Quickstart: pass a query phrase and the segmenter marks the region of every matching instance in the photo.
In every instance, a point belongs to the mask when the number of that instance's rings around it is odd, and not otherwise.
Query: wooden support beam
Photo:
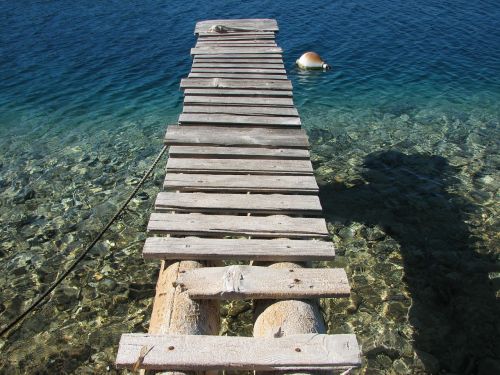
[[[194,113],[217,114],[232,114],[239,115],[262,116],[276,116],[299,117],[297,110],[292,107],[262,106],[242,105],[233,105],[229,106],[209,104],[196,104],[198,105],[185,104],[183,108],[183,113]]]
[[[219,305],[218,301],[212,300],[196,301],[189,298],[186,294],[182,292],[181,288],[174,285],[179,273],[192,269],[203,267],[202,262],[192,261],[171,262],[162,261],[158,278],[152,314],[149,326],[149,334],[156,334],[189,335],[214,335],[218,334],[220,327],[220,322]],[[178,373],[175,375],[183,375]]]
[[[258,300],[254,302],[254,320],[253,337],[284,337],[299,334],[322,334],[326,333],[326,326],[318,304],[317,300],[308,299],[308,300],[291,299],[287,300]],[[291,263],[290,260],[285,262],[270,264],[269,267],[275,269],[294,270],[294,272],[302,268],[303,263]],[[301,371],[294,373],[297,375],[325,375],[325,371],[306,372]],[[310,262],[314,259],[306,259],[305,262]],[[288,375],[295,374],[291,371]],[[259,264],[265,264],[261,262]]]
[[[261,126],[284,127],[288,126],[293,127],[300,127],[301,123],[300,118],[294,117],[268,116],[258,116],[238,115],[216,114],[182,113],[179,117],[179,124],[196,124],[201,125],[205,124],[232,125],[257,125]]]

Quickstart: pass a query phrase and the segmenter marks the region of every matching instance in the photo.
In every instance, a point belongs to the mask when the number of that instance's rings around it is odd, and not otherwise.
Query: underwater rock
[[[140,300],[147,298],[152,298],[155,294],[155,284],[147,284],[131,283],[129,287],[129,292],[128,294],[131,299]]]
[[[251,309],[251,304],[247,301],[232,301],[229,306],[228,313],[227,315],[231,317],[236,317],[241,314]]]
[[[375,241],[382,240],[386,235],[383,230],[382,230],[378,227],[363,227],[359,233],[369,241]]]
[[[350,299],[350,304],[347,306],[346,311],[346,312],[350,314],[354,314],[358,309],[360,305],[362,302],[362,298],[357,293],[353,292],[351,292]]]
[[[413,372],[403,359],[397,359],[393,362],[392,366],[396,374],[405,375],[410,374]]]
[[[63,285],[62,284],[54,293],[53,300],[59,310],[63,311],[74,306],[78,300],[79,293],[79,289]]]
[[[396,301],[392,301],[384,304],[383,310],[383,314],[389,319],[395,322],[403,322],[406,320],[406,316],[408,309],[401,303]]]
[[[487,203],[489,201],[493,199],[493,194],[489,192],[480,190],[475,190],[470,193],[470,196],[477,202],[481,204],[483,203]]]
[[[355,234],[355,230],[353,228],[349,227],[344,227],[338,231],[338,236],[345,240],[345,239],[349,239],[353,238]]]
[[[375,357],[380,354],[384,354],[391,358],[396,358],[400,357],[400,353],[398,349],[395,344],[395,339],[390,335],[386,335],[379,337],[372,337],[367,340],[363,345],[363,352],[365,356],[370,357]]]
[[[478,375],[483,375],[500,374],[500,361],[490,358],[485,358],[480,360],[478,367]]]
[[[392,367],[393,362],[391,358],[388,356],[384,354],[379,354],[375,357],[375,361],[379,367],[383,369]]]
[[[16,203],[23,203],[31,199],[35,198],[36,194],[34,190],[30,187],[26,186],[13,197],[13,202]]]
[[[116,281],[113,280],[108,278],[105,278],[101,280],[98,285],[99,286],[99,290],[104,291],[108,291],[106,292],[112,291],[116,288],[117,284]]]
[[[143,191],[141,192],[136,195],[136,199],[141,199],[139,200],[145,201],[149,199],[150,198],[147,192]]]
[[[386,375],[386,372],[383,370],[371,367],[367,367],[362,374],[365,375]]]
[[[414,365],[416,369],[424,370],[430,373],[434,374],[439,372],[440,368],[439,360],[435,357],[429,353],[419,350],[415,350]]]

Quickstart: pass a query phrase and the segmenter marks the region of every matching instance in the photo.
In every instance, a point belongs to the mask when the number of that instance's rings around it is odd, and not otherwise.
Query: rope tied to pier
[[[209,33],[220,33],[237,32],[241,31],[242,32],[260,32],[263,30],[248,28],[239,28],[222,25],[212,25],[208,30]]]
[[[169,146],[163,146],[163,147],[151,165],[143,176],[127,199],[94,239],[87,247],[59,277],[52,283],[50,287],[37,298],[35,300],[27,309],[12,320],[0,332],[0,336],[3,336],[15,326],[44,301],[54,290],[76,267],[85,257],[88,253],[99,241],[105,233],[121,215],[130,202],[134,197],[157,165],[160,160],[167,150]]]

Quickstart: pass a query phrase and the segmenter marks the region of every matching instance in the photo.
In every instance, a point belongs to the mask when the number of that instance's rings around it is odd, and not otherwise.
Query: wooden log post
[[[205,265],[201,262],[193,261],[170,262],[162,261],[158,279],[152,314],[149,327],[149,333],[157,334],[190,335],[217,335],[220,327],[219,308],[219,302],[215,300],[191,300],[186,293],[181,293],[181,287],[176,285],[176,281],[179,275],[189,269],[201,268]],[[181,375],[184,373],[174,372],[165,372],[161,374],[177,375]]]
[[[253,337],[281,337],[295,334],[316,333],[326,333],[326,328],[325,323],[320,311],[318,303],[314,300],[285,300],[277,301],[255,300],[255,319],[253,333]],[[280,262],[268,265],[273,268],[287,268],[292,269],[304,267],[303,263]],[[319,371],[309,372],[307,374],[319,374],[325,372]],[[295,375],[299,375],[299,372],[294,372]],[[261,263],[260,265],[266,265]]]

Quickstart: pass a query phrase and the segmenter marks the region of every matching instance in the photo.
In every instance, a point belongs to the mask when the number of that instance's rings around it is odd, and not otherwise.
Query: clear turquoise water
[[[182,105],[178,84],[190,69],[189,49],[194,45],[193,25],[200,19],[268,17],[279,20],[279,41],[294,88],[296,104],[312,140],[313,158],[325,211],[339,256],[335,264],[347,267],[354,295],[347,301],[324,301],[323,308],[331,332],[356,332],[364,348],[363,374],[417,373],[494,374],[500,362],[498,306],[499,264],[498,222],[500,87],[500,8],[496,1],[371,1],[362,2],[236,1],[147,2],[123,1],[77,3],[68,1],[0,2],[0,235],[0,325],[7,321],[29,303],[92,237],[128,193],[160,147],[165,125],[176,121]],[[140,253],[147,216],[164,174],[160,168],[124,217],[77,272],[52,299],[1,344],[0,373],[105,373],[112,365],[119,333],[146,330],[158,265],[142,261]],[[317,50],[333,68],[330,72],[300,72],[293,63],[306,50]],[[226,333],[248,332],[248,312],[238,317],[238,305],[223,311]]]

